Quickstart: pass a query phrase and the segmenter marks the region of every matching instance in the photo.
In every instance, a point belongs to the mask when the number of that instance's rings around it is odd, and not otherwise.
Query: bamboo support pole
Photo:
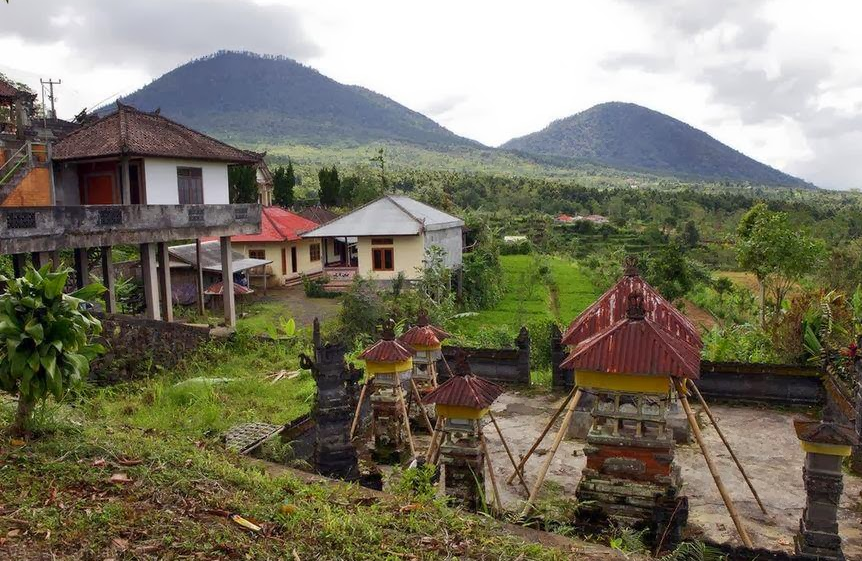
[[[397,383],[395,387],[396,397],[402,410],[404,425],[412,457],[415,458],[416,454],[415,445],[413,441],[412,434],[410,427],[409,419],[402,389],[400,383]]]
[[[359,422],[361,409],[367,390],[370,380],[367,380],[362,386],[355,411],[354,416],[351,427],[349,436],[351,441],[354,438],[355,432]]]
[[[518,464],[515,469],[515,473],[512,474],[507,481],[507,484],[511,485],[518,474],[520,474],[523,479],[523,469],[526,463],[541,443],[554,424],[556,420],[565,408],[576,392],[577,388],[573,388],[572,390],[551,418],[536,441],[534,443],[527,453]]]
[[[548,453],[547,458],[540,471],[538,477],[521,514],[522,517],[526,517],[529,513],[544,481],[548,470],[556,452],[567,431],[575,408],[580,398],[581,392],[578,388],[573,397],[569,402],[564,419],[558,432]]]
[[[758,505],[763,513],[769,515],[763,504],[753,484],[747,475],[741,463],[732,449],[728,441],[720,428],[704,398],[699,390],[693,382],[689,381],[688,383],[702,406],[707,416],[729,453],[735,463]]]
[[[416,400],[416,403],[421,413],[422,418],[424,421],[429,432],[433,434],[434,428],[428,416],[424,406],[422,403],[422,399],[417,386],[412,378],[410,382],[413,394]]]
[[[708,468],[715,482],[717,488],[727,509],[744,545],[749,548],[753,548],[753,544],[744,527],[741,519],[723,483],[715,465],[711,455],[707,448],[693,412],[687,398],[684,386],[677,380],[675,380],[679,398],[685,411],[690,426],[697,442],[700,447]]]
[[[441,432],[442,426],[442,417],[438,416],[436,420],[435,426],[432,434],[432,438],[428,449],[426,453],[426,462],[431,462],[434,452],[435,447],[438,439],[442,436]]]
[[[494,501],[497,511],[498,512],[502,512],[502,505],[499,491],[494,473],[490,455],[488,452],[484,435],[479,421],[477,420],[478,429],[481,447],[486,461],[489,475],[491,481],[494,494]]]
[[[431,460],[434,465],[438,465],[441,452],[442,446],[445,436],[444,432],[442,428],[445,423],[445,419],[442,419],[441,425],[440,438],[439,438]]]
[[[519,469],[512,453],[494,416],[492,412],[489,409],[489,417],[496,430],[496,431],[500,438],[504,448],[512,465],[515,469],[515,473],[519,478],[521,484],[528,495],[529,493],[529,489],[523,477],[523,475]]]

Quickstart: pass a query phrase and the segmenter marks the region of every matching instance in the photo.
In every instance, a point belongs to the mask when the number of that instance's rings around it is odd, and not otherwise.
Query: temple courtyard
[[[705,415],[700,424],[708,446],[716,460],[721,476],[741,515],[756,547],[793,552],[793,535],[797,532],[806,494],[803,483],[802,467],[805,456],[792,425],[792,419],[803,412],[752,406],[732,406],[716,404],[710,408],[753,482],[769,514],[765,515],[761,512],[714,429],[706,423]],[[689,498],[690,512],[686,535],[716,542],[741,543],[696,443],[676,446],[676,461],[681,467],[684,484],[683,493]],[[519,457],[529,449],[563,399],[563,394],[541,394],[507,392],[498,398],[491,408],[514,454]],[[844,488],[839,515],[840,533],[844,540],[844,552],[848,559],[862,559],[862,479],[845,472]],[[563,495],[573,500],[585,461],[583,440],[564,439],[553,459],[546,480],[546,493],[561,490]],[[504,483],[514,471],[492,425],[487,424],[484,429],[504,507],[513,510],[519,509],[527,495],[516,480],[511,486]],[[559,419],[553,428],[526,466],[526,483],[532,487],[559,426]],[[486,477],[487,492],[491,492],[491,479]]]

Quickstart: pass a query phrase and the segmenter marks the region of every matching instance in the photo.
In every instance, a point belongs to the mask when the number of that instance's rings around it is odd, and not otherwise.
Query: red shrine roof
[[[382,338],[362,352],[358,358],[362,360],[383,363],[397,363],[402,362],[412,357],[415,352],[412,348],[394,338],[394,320],[388,320],[383,327]]]
[[[650,285],[638,275],[632,263],[628,263],[626,275],[576,318],[570,325],[563,336],[562,343],[566,345],[575,345],[606,329],[625,317],[629,295],[638,292],[642,293],[645,314],[647,318],[677,338],[681,338],[689,344],[699,348],[703,346],[698,329],[692,322],[663,297]]]
[[[438,346],[445,339],[451,337],[451,334],[429,323],[426,313],[421,312],[416,325],[412,327],[399,338],[402,342],[412,346]]]
[[[259,234],[237,235],[231,237],[232,242],[282,242],[300,240],[300,234],[318,227],[318,224],[300,215],[279,207],[270,206],[262,208],[261,223],[261,230]]]
[[[101,157],[142,156],[215,161],[239,164],[252,164],[258,161],[258,157],[177,123],[158,114],[144,112],[118,102],[116,111],[76,130],[54,145],[53,159],[59,161],[87,159]]]
[[[700,357],[698,348],[679,338],[645,315],[642,307],[633,309],[629,307],[625,317],[602,331],[580,342],[561,365],[563,368],[623,374],[660,375],[691,379],[699,379]],[[632,299],[638,298],[638,294],[633,294]]]
[[[476,409],[486,409],[505,391],[501,386],[474,375],[455,375],[432,391],[423,398],[423,404],[438,404],[450,406],[458,406]]]

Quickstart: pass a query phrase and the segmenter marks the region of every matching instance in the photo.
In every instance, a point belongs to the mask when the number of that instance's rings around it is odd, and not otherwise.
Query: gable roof
[[[219,241],[203,241],[201,245],[201,261],[203,270],[218,273],[222,272],[220,245]],[[235,274],[258,266],[271,264],[272,260],[248,258],[241,253],[232,250],[232,270]],[[170,256],[175,258],[194,267],[197,266],[196,248],[194,243],[172,246],[168,248]]]
[[[673,335],[657,323],[647,317],[634,318],[629,316],[622,319],[611,326],[579,343],[562,364],[562,368],[611,373],[668,376],[691,379],[698,379],[700,370],[700,356],[697,348]]]
[[[156,113],[146,113],[118,102],[116,111],[73,132],[54,145],[53,160],[63,161],[116,156],[142,156],[252,164],[258,161],[257,155],[241,150],[168,119]]]
[[[363,351],[358,357],[362,360],[383,363],[399,363],[411,358],[415,352],[410,347],[394,338],[391,339],[384,337]]]
[[[303,237],[341,237],[415,235],[425,231],[438,230],[454,227],[463,227],[463,220],[405,196],[399,195],[386,195],[378,199],[303,235]]]
[[[422,401],[426,404],[438,404],[442,405],[466,407],[474,409],[486,409],[505,391],[501,386],[474,375],[455,375],[426,395]]]
[[[13,100],[21,98],[24,99],[30,99],[35,100],[37,94],[20,89],[14,84],[1,80],[0,81],[0,98]]]
[[[404,333],[399,339],[408,345],[413,346],[422,346],[433,347],[440,346],[441,342],[452,335],[437,327],[430,324],[426,312],[422,311],[419,315],[417,323]]]
[[[825,421],[801,419],[793,419],[794,428],[798,438],[804,441],[823,444],[842,445],[848,446],[858,444],[858,438],[853,428],[835,423]]]
[[[302,233],[317,227],[317,223],[280,207],[272,206],[262,208],[261,223],[261,230],[259,234],[251,234],[235,235],[231,237],[232,242],[242,243],[265,242],[282,242],[300,240]]]
[[[322,225],[332,221],[339,217],[339,215],[331,210],[320,205],[314,205],[301,210],[298,214],[303,217],[308,219],[320,225]]]
[[[622,278],[576,318],[572,322],[563,335],[562,343],[566,345],[574,345],[606,329],[625,317],[630,295],[639,292],[643,294],[643,303],[646,317],[673,335],[699,348],[702,344],[698,329],[690,320],[665,299],[635,271],[632,265]]]

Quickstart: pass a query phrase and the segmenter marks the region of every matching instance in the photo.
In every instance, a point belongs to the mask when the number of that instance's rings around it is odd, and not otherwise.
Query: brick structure
[[[315,419],[313,464],[316,470],[322,475],[355,482],[360,476],[356,451],[349,437],[349,433],[353,410],[351,391],[362,373],[347,367],[344,359],[345,349],[343,345],[322,344],[319,323],[315,318],[313,332],[314,360],[301,354],[301,366],[312,371],[317,387],[316,401],[313,410],[313,415]]]
[[[851,446],[857,443],[855,432],[852,428],[825,421],[794,420],[794,425],[797,435],[806,454],[803,475],[807,495],[806,504],[795,539],[796,553],[824,560],[845,560],[838,532],[837,513],[843,488],[842,460],[851,453]]]

